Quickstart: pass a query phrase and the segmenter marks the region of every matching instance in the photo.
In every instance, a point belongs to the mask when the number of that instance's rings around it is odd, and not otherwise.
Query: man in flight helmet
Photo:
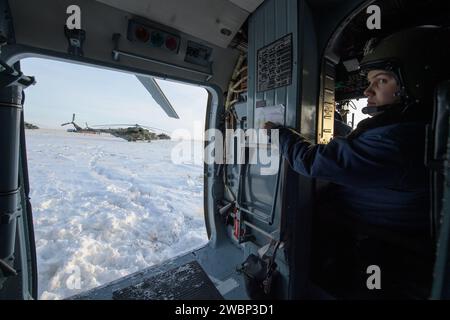
[[[373,51],[365,55],[360,64],[360,69],[367,77],[370,86],[363,92],[368,98],[368,106],[362,110],[365,114],[373,115],[394,109],[394,113],[399,114],[403,117],[407,115],[407,119],[417,117],[419,121],[429,121],[432,113],[433,95],[436,84],[449,77],[450,67],[449,58],[450,50],[448,45],[450,34],[449,29],[432,26],[424,26],[409,29],[398,32],[382,40]],[[378,73],[382,77],[377,77]],[[379,87],[384,87],[381,91]]]
[[[450,57],[450,33],[448,29],[429,26],[422,26],[399,31],[381,40],[375,48],[364,56],[360,64],[361,71],[367,76],[368,86],[364,93],[369,100],[363,112],[373,116],[360,122],[357,128],[344,137],[336,137],[325,145],[312,144],[293,130],[269,122],[265,124],[265,129],[279,129],[280,150],[294,171],[307,176],[329,181],[331,185],[318,204],[323,214],[333,217],[334,221],[351,221],[350,225],[365,226],[386,230],[410,243],[428,243],[430,236],[428,174],[424,163],[425,127],[431,118],[434,88],[441,80],[450,79],[449,61]],[[346,257],[352,256],[356,261],[353,267],[336,268],[331,278],[346,279],[336,286],[351,285],[359,297],[372,297],[366,286],[367,275],[366,268],[370,265],[378,265],[382,272],[382,290],[376,290],[377,297],[388,298],[407,297],[412,287],[424,289],[414,292],[417,296],[426,298],[431,281],[432,257],[420,257],[400,253],[399,249],[371,236],[361,235],[356,231],[355,238],[359,239],[354,246],[346,244],[343,253]],[[322,237],[333,238],[333,230],[339,229],[335,223]],[[323,203],[328,204],[327,209],[323,209]]]

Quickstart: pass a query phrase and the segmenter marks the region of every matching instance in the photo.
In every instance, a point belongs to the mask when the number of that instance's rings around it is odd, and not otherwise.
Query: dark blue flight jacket
[[[278,128],[280,137],[280,149],[282,154],[287,160],[294,171],[309,177],[322,179],[334,183],[332,190],[333,207],[338,213],[347,214],[364,222],[380,226],[395,227],[408,230],[427,229],[429,224],[429,203],[427,171],[424,164],[425,124],[420,122],[404,122],[376,127],[366,130],[354,138],[337,137],[325,145],[319,145],[311,144],[293,130],[283,127]]]

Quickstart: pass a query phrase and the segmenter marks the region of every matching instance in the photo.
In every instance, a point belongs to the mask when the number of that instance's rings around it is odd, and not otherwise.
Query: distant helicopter
[[[124,139],[128,141],[134,141],[143,140],[147,141],[156,140],[170,140],[170,136],[166,134],[167,131],[160,129],[137,124],[118,124],[96,125],[96,127],[104,127],[99,129],[95,129],[91,127],[90,128],[86,122],[86,128],[82,128],[75,123],[75,112],[72,118],[72,121],[61,124],[61,126],[72,124],[74,127],[74,129],[68,129],[67,132],[86,133],[94,133],[98,134],[103,133],[108,133],[113,135]],[[150,131],[155,129],[164,132],[160,134],[157,134],[152,131]],[[112,127],[116,127],[118,126],[127,128],[110,128]]]

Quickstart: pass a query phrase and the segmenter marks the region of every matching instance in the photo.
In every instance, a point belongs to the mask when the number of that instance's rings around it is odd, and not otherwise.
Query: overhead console
[[[179,36],[141,23],[133,19],[130,19],[128,25],[127,39],[141,44],[146,47],[153,48],[160,48],[160,49],[170,53],[177,54],[179,51],[181,41]]]
[[[128,24],[127,39],[133,42],[139,43],[144,47],[153,48],[157,48],[169,54],[184,54],[184,61],[186,62],[204,67],[211,67],[211,59],[213,48],[203,44],[190,40],[187,41],[186,47],[185,51],[180,53],[181,42],[181,38],[179,35],[162,30],[140,22],[134,19],[130,19]]]
[[[128,43],[124,44],[121,40],[122,35],[118,33],[113,34],[114,47],[112,54],[114,60],[119,61],[121,56],[138,60],[148,62],[182,71],[204,76],[204,81],[208,81],[213,77],[212,64],[212,58],[213,48],[201,43],[188,39],[177,31],[170,31],[168,28],[160,27],[139,18],[133,18],[128,21],[126,36]],[[123,46],[129,47],[129,50],[122,50]]]
[[[11,13],[14,18],[15,43],[2,51],[2,56],[12,63],[23,57],[37,55],[75,61],[108,68],[119,69],[140,75],[150,75],[160,78],[167,78],[196,83],[207,83],[225,90],[232,71],[240,52],[230,45],[234,37],[248,17],[250,11],[243,9],[244,1],[237,1],[239,5],[227,0],[196,0],[191,2],[170,0],[162,1],[151,0],[127,1],[104,0],[98,1],[81,0],[74,6],[79,17],[79,22],[74,29],[70,29],[66,24],[71,15],[70,4],[66,6],[52,0],[41,0],[39,4],[25,0],[10,1]],[[44,6],[53,16],[34,15]],[[252,1],[251,10],[262,1]],[[38,25],[40,32],[35,32]]]
[[[136,15],[163,25],[169,26],[177,30],[181,30],[185,33],[222,48],[227,48],[230,43],[251,12],[253,12],[264,0],[192,0],[188,1],[172,0],[129,0],[125,1],[117,0],[96,0],[99,2],[107,5]]]

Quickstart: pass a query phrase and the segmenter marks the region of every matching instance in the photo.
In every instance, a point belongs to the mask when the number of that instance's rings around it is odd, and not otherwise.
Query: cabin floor
[[[242,250],[231,243],[214,248],[208,245],[187,254],[169,260],[159,265],[153,266],[101,286],[66,299],[71,300],[176,300],[180,299],[189,300],[201,299],[205,300],[210,299],[218,300],[223,299],[243,300],[249,299],[245,290],[244,278],[235,269],[244,261]]]

